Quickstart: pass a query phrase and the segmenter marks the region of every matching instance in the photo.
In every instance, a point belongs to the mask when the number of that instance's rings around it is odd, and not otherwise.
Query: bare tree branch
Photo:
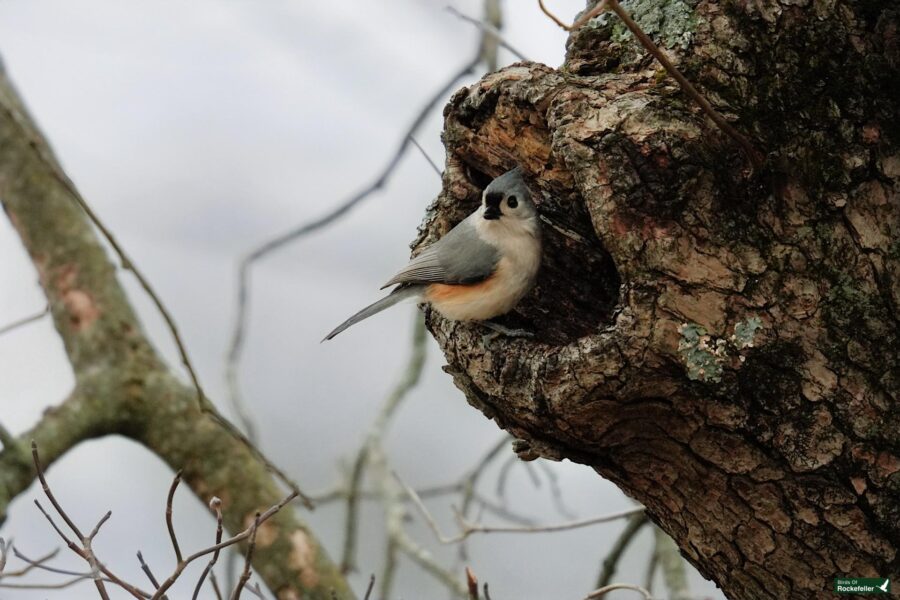
[[[157,580],[149,566],[145,561],[141,552],[137,551],[137,556],[141,569],[145,574],[152,585],[154,590],[159,589],[159,584]],[[167,596],[163,596],[162,600],[166,600]]]
[[[230,404],[249,435],[254,431],[254,425],[244,404],[240,390],[239,370],[244,344],[250,305],[251,281],[251,272],[254,264],[268,255],[306,236],[332,224],[371,195],[385,186],[405,154],[414,137],[436,106],[453,88],[462,79],[472,73],[483,59],[483,43],[480,43],[474,56],[449,78],[421,107],[402,137],[398,146],[374,180],[321,217],[300,225],[263,243],[241,259],[238,274],[237,308],[231,340],[226,360],[226,379],[228,383]],[[481,40],[488,34],[483,34]]]
[[[36,472],[44,492],[55,510],[79,540],[80,546],[76,544],[63,533],[46,510],[35,500],[36,505],[71,550],[88,563],[91,568],[91,575],[100,596],[105,600],[110,599],[101,572],[114,583],[130,593],[135,597],[141,599],[147,597],[146,593],[120,579],[98,561],[92,549],[92,542],[102,526],[111,516],[111,512],[107,512],[99,521],[87,537],[83,534],[59,503],[52,492],[46,479],[36,443],[32,440],[32,455]]]
[[[211,510],[215,511],[216,519],[216,523],[215,544],[220,544],[222,539],[223,531],[223,517],[221,507],[221,500],[217,497],[213,497],[209,505]],[[216,550],[202,572],[195,587],[192,598],[192,600],[197,600],[199,593],[206,578],[211,572],[218,559],[220,552]],[[211,580],[215,586],[214,578]]]
[[[643,513],[644,507],[639,507],[598,517],[554,525],[522,527],[504,527],[486,526],[470,522],[465,519],[461,512],[457,511],[457,520],[461,531],[457,535],[447,536],[442,533],[435,520],[415,491],[400,478],[398,474],[394,471],[393,476],[413,501],[420,513],[442,544],[453,544],[463,541],[471,535],[477,533],[539,533],[564,531],[612,521]]]
[[[545,5],[543,0],[538,0],[539,8],[540,6],[541,11],[557,25],[561,28],[566,31],[571,31],[572,27],[568,25],[552,13]]]
[[[248,514],[278,501],[283,494],[269,474],[266,462],[255,450],[233,435],[216,415],[198,406],[195,388],[183,385],[152,347],[126,297],[102,243],[71,190],[60,177],[49,150],[5,75],[0,75],[0,202],[32,259],[41,265],[39,271],[54,321],[76,375],[76,388],[64,402],[44,414],[31,430],[16,438],[22,444],[35,439],[47,466],[82,440],[121,433],[149,448],[174,469],[185,467],[185,480],[202,499],[240,489],[224,512],[224,524],[230,531],[240,531]],[[352,593],[320,545],[292,511],[284,511],[272,519],[273,543],[255,553],[255,560],[268,568],[261,569],[271,587],[316,596],[334,588],[345,598]],[[19,453],[5,448],[0,454],[0,518],[4,515],[10,500],[27,488],[35,476],[34,466]],[[312,549],[302,573],[290,560],[292,544],[302,542]],[[215,455],[229,460],[210,460]]]
[[[541,469],[548,481],[552,500],[558,513],[563,517],[574,520],[578,516],[566,506],[563,497],[556,472],[553,469],[544,459],[536,461],[537,467]]]
[[[256,538],[260,522],[260,513],[256,513],[253,525],[251,527],[248,539],[248,547],[243,570],[238,582],[232,593],[231,600],[239,600],[243,589],[249,580],[251,575],[251,563],[256,544]]]
[[[152,596],[150,600],[160,600],[165,592],[171,587],[189,564],[198,559],[209,554],[214,554],[222,549],[244,541],[254,535],[258,526],[277,513],[290,502],[297,497],[297,491],[293,491],[280,502],[256,517],[252,525],[240,533],[202,550],[196,552],[179,561],[171,575],[161,585]]]
[[[89,573],[81,576],[77,576],[67,581],[55,583],[4,583],[0,582],[0,589],[19,589],[42,590],[49,590],[64,589],[83,581],[91,580],[93,578]]]
[[[22,327],[40,320],[49,314],[50,308],[48,304],[42,311],[13,322],[1,327],[0,328],[0,336]]]
[[[397,565],[398,546],[396,540],[392,537],[388,536],[386,544],[385,556],[379,585],[380,597],[383,599],[389,598],[392,587]]]
[[[608,552],[602,563],[601,571],[598,577],[597,587],[602,588],[610,584],[615,573],[620,559],[638,532],[649,522],[645,513],[640,513],[631,516]]]
[[[373,573],[370,577],[368,585],[366,591],[364,595],[363,600],[369,600],[374,587],[375,581],[375,576]]]
[[[654,547],[649,556],[645,572],[644,583],[645,588],[652,593],[654,576],[655,575],[658,563],[658,555],[655,548],[655,542]]]
[[[745,136],[739,132],[721,115],[677,68],[621,6],[617,0],[601,0],[597,6],[602,6],[604,2],[608,4],[610,8],[623,22],[644,47],[649,52],[658,60],[666,70],[679,84],[684,92],[695,101],[711,120],[726,134],[739,144],[755,168],[762,168],[764,158],[754,147]]]
[[[658,527],[654,527],[655,539],[655,554],[661,568],[665,584],[669,592],[669,600],[691,600],[691,595],[684,560],[681,556],[678,547],[672,538]]]
[[[637,585],[620,583],[605,586],[590,593],[584,600],[595,600],[601,598],[611,591],[620,590],[630,590],[642,594],[645,600],[653,600],[653,598],[647,590]]]
[[[519,59],[524,61],[529,59],[521,52],[514,47],[505,39],[497,26],[486,20],[482,20],[471,17],[461,12],[452,6],[447,6],[446,10],[457,17],[474,25],[490,36],[494,38],[499,45],[505,48]],[[496,69],[496,62],[493,67],[488,67],[491,71]],[[484,39],[488,39],[487,34]]]
[[[173,522],[173,505],[174,495],[182,477],[182,471],[178,470],[174,477],[167,496],[165,515],[167,528],[171,542],[176,558],[176,562],[181,562],[183,558],[178,542]]]
[[[420,152],[421,154],[432,168],[440,179],[442,176],[442,171],[427,153],[425,150],[414,137],[411,137],[410,140]]]
[[[678,83],[684,91],[722,131],[738,143],[755,168],[759,169],[763,166],[764,158],[746,137],[735,129],[706,99],[680,71],[621,6],[617,0],[599,0],[594,7],[577,20],[572,26],[568,26],[549,11],[544,4],[543,0],[538,0],[539,7],[546,15],[562,28],[568,31],[576,31],[593,18],[605,11],[607,7],[617,15],[645,49],[653,56]]]
[[[36,569],[64,575],[92,577],[90,573],[81,573],[70,570],[58,568],[45,564],[58,554],[59,550],[57,549],[38,559],[31,559],[19,551],[18,548],[13,548],[14,555],[19,559],[26,563],[26,567],[17,572],[8,574],[8,576],[23,575],[32,569]]]
[[[469,566],[465,568],[466,580],[466,584],[467,584],[469,600],[480,600],[478,581],[474,573]]]

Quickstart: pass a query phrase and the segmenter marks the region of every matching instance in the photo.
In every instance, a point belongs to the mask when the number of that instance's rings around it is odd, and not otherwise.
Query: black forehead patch
[[[489,207],[498,208],[500,203],[503,198],[503,194],[499,192],[488,192],[485,196],[485,204]]]

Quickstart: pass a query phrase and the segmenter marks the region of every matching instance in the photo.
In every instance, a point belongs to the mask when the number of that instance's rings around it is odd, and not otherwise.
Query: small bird
[[[480,207],[436,242],[426,248],[382,287],[397,286],[390,294],[356,313],[328,334],[323,341],[331,339],[349,327],[404,300],[411,299],[427,303],[448,319],[459,321],[484,321],[489,328],[508,335],[521,335],[522,331],[509,329],[486,320],[509,312],[533,286],[541,262],[541,233],[538,214],[522,175],[522,169],[517,167],[494,179],[484,190]]]

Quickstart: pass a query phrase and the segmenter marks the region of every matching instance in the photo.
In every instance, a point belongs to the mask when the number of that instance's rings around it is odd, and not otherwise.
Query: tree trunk
[[[456,94],[445,112],[448,159],[443,188],[418,243],[430,242],[475,207],[485,182],[517,163],[526,169],[545,218],[545,258],[537,288],[507,321],[536,331],[535,339],[490,338],[479,325],[451,323],[431,311],[428,324],[447,356],[448,370],[471,404],[519,438],[520,457],[567,458],[590,466],[642,503],[701,573],[715,580],[730,598],[822,598],[838,575],[900,577],[900,320],[900,33],[900,8],[872,0],[753,0],[729,1],[637,0],[623,5],[724,115],[766,155],[765,167],[754,170],[739,146],[717,129],[646,54],[612,14],[593,20],[570,37],[566,62],[558,71],[532,62],[513,65]]]

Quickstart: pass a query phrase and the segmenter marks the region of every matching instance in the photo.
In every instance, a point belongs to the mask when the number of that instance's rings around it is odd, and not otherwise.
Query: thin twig
[[[571,26],[567,24],[554,15],[544,4],[543,0],[538,0],[539,7],[544,14],[565,31],[573,31],[578,29],[586,23],[603,12],[605,9],[606,0],[601,0],[590,10],[574,22]]]
[[[555,525],[520,527],[504,527],[486,526],[468,522],[458,510],[457,517],[461,532],[454,536],[445,536],[441,531],[435,520],[415,491],[402,480],[395,471],[394,476],[418,509],[420,513],[442,544],[455,544],[476,533],[543,533],[564,531],[612,521],[632,516],[644,512],[643,506],[593,518]]]
[[[602,567],[598,579],[596,587],[601,588],[611,583],[612,579],[615,574],[618,563],[625,551],[638,532],[649,522],[646,513],[640,513],[630,517],[622,531],[607,554],[602,563]]]
[[[655,552],[658,558],[659,565],[663,575],[663,579],[669,592],[669,600],[690,600],[691,596],[685,565],[685,561],[680,554],[678,547],[672,538],[659,527],[655,527]]]
[[[182,470],[176,471],[176,473],[170,486],[167,497],[165,515],[166,525],[177,562],[181,562],[183,558],[178,542],[173,522],[173,501],[176,490],[182,479]]]
[[[111,511],[107,511],[104,515],[96,525],[88,536],[87,540],[92,540],[98,535],[99,531],[102,526],[111,516]]]
[[[389,598],[393,584],[394,576],[396,571],[398,547],[397,543],[393,537],[388,536],[387,545],[385,552],[384,564],[382,570],[379,586],[380,596],[383,600]]]
[[[465,567],[466,581],[468,590],[469,600],[480,600],[478,582],[477,578],[469,566]]]
[[[364,595],[363,600],[369,600],[374,587],[375,581],[375,575],[371,573],[369,582],[366,591]]]
[[[265,600],[265,598],[258,582],[254,582],[254,583],[246,585],[245,589],[249,591],[258,598]]]
[[[84,574],[63,582],[55,583],[0,583],[0,589],[20,589],[43,590],[49,590],[64,589],[80,582],[93,579],[91,574]]]
[[[503,527],[485,526],[461,520],[461,524],[464,528],[464,534],[467,538],[470,534],[479,533],[548,533],[566,531],[622,519],[642,511],[644,507],[639,507],[588,519],[580,520],[554,525],[522,527]]]
[[[46,479],[40,459],[36,442],[33,439],[31,444],[32,456],[38,477],[43,489],[44,493],[56,511],[76,536],[80,539],[84,539],[84,536],[60,505],[50,489]],[[63,537],[69,543],[70,543],[64,535]]]
[[[355,569],[355,561],[357,540],[359,495],[359,488],[361,487],[366,464],[368,460],[370,449],[368,439],[358,451],[350,476],[346,498],[346,523],[341,564],[341,573],[346,574]]]
[[[141,569],[145,574],[153,586],[154,590],[159,589],[159,584],[148,564],[145,561],[141,552],[138,550],[137,555]],[[165,599],[165,596],[162,598]]]
[[[250,303],[250,278],[252,266],[258,261],[283,247],[333,223],[387,184],[411,143],[411,139],[425,122],[434,108],[453,88],[459,81],[474,71],[482,59],[480,47],[478,52],[443,84],[423,105],[403,135],[400,143],[378,175],[364,188],[339,204],[325,215],[294,228],[265,242],[241,259],[239,267],[236,316],[226,361],[226,372],[229,385],[229,396],[237,414],[246,414],[240,392],[238,371],[243,351]],[[242,418],[246,429],[250,422]]]
[[[465,596],[466,590],[457,576],[445,569],[422,547],[411,538],[405,530],[406,514],[403,489],[391,474],[382,441],[388,425],[400,404],[417,383],[423,369],[426,351],[424,319],[417,315],[410,360],[399,382],[385,400],[377,416],[367,439],[369,464],[372,471],[374,480],[378,482],[384,508],[388,541],[387,558],[381,581],[382,597],[388,597],[396,564],[396,552],[402,552],[421,568],[433,576],[457,596]]]
[[[400,380],[385,400],[367,437],[356,458],[348,489],[347,502],[347,515],[343,557],[341,563],[343,572],[348,572],[354,568],[357,538],[358,520],[358,494],[367,462],[371,459],[373,449],[380,446],[387,426],[400,403],[418,383],[425,363],[426,355],[426,332],[422,316],[417,313],[413,334],[412,347],[409,361]]]
[[[32,500],[36,506],[48,521],[52,527],[63,540],[69,548],[81,556],[81,551],[77,545],[71,540],[66,535],[57,525],[49,513],[44,508],[37,499]]]
[[[11,540],[6,547],[8,551],[11,548],[15,556],[26,562],[26,566],[20,569],[13,571],[7,571],[0,573],[0,578],[10,578],[21,577],[25,575],[35,568],[40,567],[45,563],[57,556],[59,552],[58,548],[47,554],[33,561],[22,556],[12,544]]]
[[[49,314],[50,308],[49,304],[47,304],[44,309],[40,312],[23,318],[8,324],[0,328],[0,336],[1,336],[14,330],[40,320],[44,317]]]
[[[41,570],[58,574],[74,576],[91,576],[91,573],[83,573],[59,568],[44,564],[57,555],[59,550],[57,549],[41,558],[33,560],[21,553],[17,548],[13,548],[14,555],[21,560],[27,563],[27,567],[17,572],[22,575],[35,568]],[[14,576],[11,572],[8,576]]]
[[[468,517],[477,493],[477,487],[478,481],[485,471],[490,463],[501,453],[504,448],[508,448],[511,436],[504,434],[503,437],[496,442],[473,468],[465,479],[465,484],[462,499],[460,512],[464,517]],[[467,560],[467,547],[464,542],[459,545],[458,552],[460,560]]]
[[[13,547],[13,554],[28,565],[25,568],[5,574],[3,578],[24,575],[33,569],[37,569],[53,573],[74,577],[75,578],[61,584],[35,584],[24,589],[58,589],[66,587],[83,580],[94,580],[96,576],[92,573],[85,573],[53,567],[44,563],[57,555],[58,549],[38,559],[31,559],[20,552],[17,548]],[[149,598],[149,594],[126,584],[120,580],[103,577],[104,582],[120,586],[137,598]],[[13,583],[6,587],[17,587]]]
[[[590,593],[584,600],[595,600],[614,590],[630,590],[642,594],[645,600],[653,600],[652,594],[640,586],[632,584],[617,583],[605,586]]]
[[[215,543],[220,544],[223,534],[223,514],[221,508],[222,501],[219,498],[214,496],[210,501],[209,505],[210,509],[214,511],[216,515],[216,526]],[[211,575],[211,581],[214,581],[211,572],[219,557],[220,551],[216,550],[210,560],[205,567],[198,580],[191,600],[197,600],[200,591],[207,575]]]
[[[245,559],[244,568],[236,586],[231,596],[231,600],[239,600],[242,591],[244,587],[249,580],[251,575],[251,564],[256,544],[256,537],[260,521],[260,513],[256,512],[254,523],[252,524],[248,540],[248,546]]]
[[[561,28],[566,31],[570,31],[571,27],[564,22],[553,14],[545,5],[543,0],[537,0],[541,11],[557,25]]]
[[[8,552],[12,545],[12,541],[6,542],[4,538],[0,537],[0,577],[3,577],[3,573],[5,569],[8,557]]]
[[[218,581],[215,575],[214,571],[210,573],[210,581],[212,585],[217,600],[223,600],[223,595],[222,591],[219,586]]]
[[[576,30],[580,28],[589,21],[602,13],[606,8],[607,0],[600,0],[592,9],[583,15],[573,23],[570,30]]]
[[[195,560],[212,553],[241,542],[249,537],[254,526],[254,524],[232,537],[189,555],[176,565],[175,569],[168,579],[162,583],[160,587],[152,596],[150,600],[159,600],[166,591],[171,587],[181,574],[186,567]],[[293,500],[298,497],[297,491],[292,491],[289,495],[260,515],[259,520],[260,525],[278,512],[286,505]]]
[[[461,512],[467,517],[469,508],[475,497],[477,485],[478,481],[488,466],[500,453],[505,448],[509,448],[509,442],[511,438],[508,434],[504,434],[484,455],[481,459],[471,470],[465,480],[465,487],[462,501]]]
[[[589,11],[570,26],[560,20],[547,9],[542,0],[538,0],[539,7],[549,18],[566,31],[576,31],[589,21],[606,10],[607,6],[617,15],[645,49],[650,53],[679,84],[683,90],[721,130],[738,143],[756,169],[762,168],[764,161],[763,157],[749,140],[728,123],[721,114],[716,111],[706,99],[678,69],[621,6],[617,0],[601,0]]]
[[[606,2],[610,8],[623,22],[646,50],[658,60],[666,70],[679,84],[684,92],[695,101],[711,120],[725,133],[739,144],[755,168],[760,169],[763,165],[763,157],[746,138],[727,122],[721,114],[717,112],[707,100],[677,68],[621,6],[617,0],[602,0],[597,6]]]
[[[421,154],[440,178],[443,176],[442,172],[436,163],[432,159],[425,150],[413,136],[409,139],[420,152]]]
[[[644,585],[645,588],[652,593],[655,573],[657,569],[658,561],[658,555],[656,551],[655,542],[650,554],[645,572]]]
[[[91,568],[91,575],[100,596],[103,600],[109,600],[109,596],[105,586],[104,581],[100,574],[101,567],[92,549],[91,543],[93,539],[110,516],[110,511],[97,523],[88,537],[84,536],[56,499],[47,482],[39,455],[36,442],[32,440],[31,448],[34,465],[44,493],[56,511],[81,542],[80,548],[64,534],[36,499],[35,503],[39,509],[66,543],[69,548],[87,562]],[[118,578],[104,570],[108,577],[119,583]]]
[[[472,496],[472,501],[478,504],[480,508],[510,522],[522,525],[534,525],[534,520],[530,517],[519,514],[487,498],[475,491]],[[461,493],[466,489],[465,479],[451,483],[417,490],[417,494],[423,499],[438,497]],[[317,507],[338,501],[346,501],[349,493],[345,485],[340,485],[332,489],[312,496],[313,502]],[[358,500],[375,501],[382,499],[379,493],[370,490],[357,491]],[[404,501],[411,501],[407,497]],[[575,518],[574,514],[571,518]]]
[[[455,16],[476,26],[485,34],[490,34],[497,42],[501,46],[505,48],[520,60],[525,61],[529,60],[525,55],[510,44],[503,36],[498,27],[484,20],[475,18],[467,15],[461,12],[453,6],[447,6],[446,10]]]
[[[537,474],[534,466],[531,461],[526,462],[522,461],[522,465],[525,469],[535,489],[539,489],[541,487],[541,483],[540,479]]]
[[[498,63],[499,37],[483,29],[480,41],[480,49],[481,59],[484,65],[489,72],[497,71]],[[502,26],[502,13],[501,0],[483,0],[483,21],[499,31]]]
[[[506,489],[509,475],[511,472],[512,468],[521,462],[516,455],[513,455],[508,457],[501,467],[497,478],[496,487],[496,495],[502,499],[504,499],[506,495]]]
[[[559,484],[558,475],[548,463],[544,460],[537,461],[537,467],[543,471],[548,481],[551,494],[551,498],[558,513],[562,516],[568,519],[576,519],[577,515],[566,506],[563,499],[562,489]]]

